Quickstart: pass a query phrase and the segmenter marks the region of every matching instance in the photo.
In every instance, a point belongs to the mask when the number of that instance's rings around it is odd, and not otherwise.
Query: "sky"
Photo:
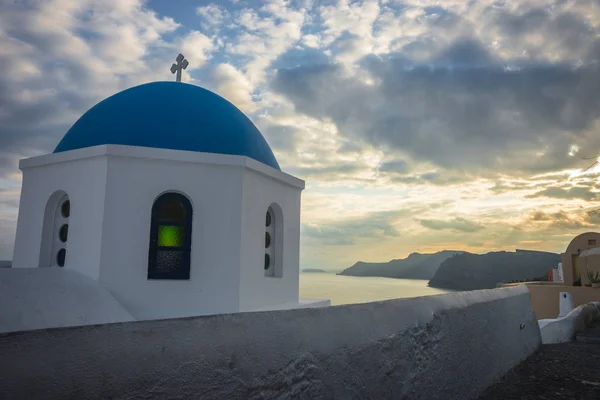
[[[573,235],[599,229],[600,167],[587,169],[600,153],[600,2],[596,0],[444,1],[261,0],[182,1],[164,0],[0,0],[0,259],[12,259],[21,181],[18,160],[51,152],[70,126],[90,107],[118,91],[146,82],[174,80],[169,68],[180,51],[190,62],[182,81],[210,89],[229,100],[247,114],[267,139],[284,171],[307,181],[302,200],[301,267],[340,269],[359,261],[386,261],[416,252],[433,252],[444,249],[481,253],[500,250],[531,249],[563,252]]]

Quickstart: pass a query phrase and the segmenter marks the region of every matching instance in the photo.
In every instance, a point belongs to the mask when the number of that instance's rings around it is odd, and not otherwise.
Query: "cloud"
[[[209,4],[209,5],[198,7],[196,10],[196,14],[202,18],[202,23],[211,27],[219,26],[222,22],[230,17],[230,13],[225,9],[215,4]]]
[[[405,213],[402,211],[387,211],[383,212],[371,213],[363,217],[342,219],[322,223],[302,224],[301,235],[305,238],[322,245],[349,245],[355,243],[357,239],[389,238],[398,237],[400,234],[394,226],[393,221]]]
[[[595,229],[600,223],[600,214],[595,210],[581,212],[581,210],[569,212],[562,210],[555,212],[536,211],[532,213],[529,220],[535,224],[543,224],[545,230],[550,230],[569,231],[587,229]]]
[[[383,4],[342,2],[336,6],[320,7],[319,12],[324,28],[319,34],[322,39],[320,49],[331,54],[331,59],[318,65],[307,63],[293,67],[282,67],[274,77],[272,88],[292,102],[297,111],[318,119],[334,121],[343,137],[366,141],[370,145],[386,150],[404,152],[416,162],[430,163],[442,168],[461,171],[476,170],[479,175],[502,172],[521,176],[575,166],[577,159],[569,156],[569,149],[576,145],[593,153],[600,150],[600,137],[597,122],[600,116],[600,42],[597,38],[600,28],[594,21],[599,12],[591,3],[577,2],[577,6],[557,3],[550,7],[547,1],[513,2],[477,2],[468,7],[457,2],[444,3],[444,7],[429,7],[420,2],[409,2],[399,7],[394,3]]]
[[[386,161],[381,163],[378,169],[381,172],[405,173],[410,170],[407,162],[404,160],[393,160],[391,161]]]
[[[285,171],[308,180],[303,199],[303,244],[308,246],[303,259],[351,263],[358,259],[391,259],[419,249],[455,248],[458,240],[480,250],[516,247],[520,243],[547,248],[563,247],[566,235],[597,226],[599,218],[586,215],[582,200],[595,204],[598,170],[579,175],[567,170],[589,166],[582,158],[600,154],[600,23],[600,8],[591,0],[457,1],[316,1],[207,2],[199,7],[182,2],[172,9],[178,20],[156,14],[148,1],[39,0],[26,2],[3,2],[0,18],[0,189],[12,185],[19,158],[50,152],[72,123],[93,104],[120,90],[148,81],[173,80],[169,67],[180,50],[191,62],[182,79],[218,92],[246,112],[264,134]],[[4,195],[0,204],[0,244],[12,242],[16,217],[15,202]],[[403,209],[388,215],[380,209]]]
[[[303,36],[302,39],[303,44],[308,47],[312,48],[316,48],[320,46],[320,37],[317,35],[312,34],[308,34]]]
[[[212,71],[210,85],[214,88],[215,92],[224,97],[246,113],[250,113],[255,111],[257,107],[252,99],[252,95],[254,88],[245,75],[237,69],[231,64],[224,63],[216,66]]]
[[[546,213],[542,211],[537,211],[531,216],[531,220],[535,223],[546,223],[546,229],[567,231],[583,229],[590,226],[591,217],[586,215],[572,215],[562,210],[554,213]]]
[[[187,70],[191,71],[202,67],[210,57],[210,53],[215,50],[214,40],[210,38],[198,31],[192,31],[182,38],[178,47],[182,48],[182,52],[190,63]]]
[[[516,9],[493,7],[487,8],[482,15],[488,26],[487,35],[504,38],[500,52],[507,56],[517,56],[517,51],[531,59],[544,60],[568,59],[573,60],[589,59],[590,52],[595,44],[590,40],[594,35],[594,18],[597,22],[598,14],[597,8],[591,5],[585,6],[585,1],[575,1],[569,6],[566,2],[552,7],[548,7],[548,2],[540,2],[532,5],[524,4]],[[579,3],[577,7],[573,7],[574,3]],[[514,45],[519,42],[519,46]]]
[[[265,78],[267,69],[272,62],[289,49],[301,39],[302,35],[301,31],[307,16],[307,8],[295,8],[283,0],[274,0],[266,3],[258,10],[245,8],[235,14],[233,18],[234,23],[243,29],[222,39],[227,40],[225,49],[228,54],[243,59],[243,67],[248,78],[253,84],[262,83]]]
[[[443,220],[423,219],[419,221],[421,225],[427,228],[434,230],[452,230],[462,232],[475,232],[480,230],[484,228],[483,225],[473,222],[463,218],[454,218],[450,220]]]
[[[279,71],[273,83],[273,89],[290,99],[298,111],[319,119],[332,119],[343,136],[365,140],[373,146],[407,152],[415,160],[434,164],[442,168],[463,170],[477,168],[490,171],[502,171],[514,173],[547,171],[570,166],[575,160],[567,155],[569,144],[576,140],[587,141],[592,146],[596,145],[596,139],[586,137],[586,131],[600,115],[600,68],[596,65],[577,68],[559,65],[531,66],[513,71],[497,66],[458,69],[419,67],[411,67],[393,59],[368,61],[367,69],[380,83],[376,85],[366,85],[354,79],[345,78],[338,65],[311,66]]]
[[[322,44],[329,47],[333,54],[333,58],[339,62],[350,64],[359,58],[372,52],[374,48],[373,25],[379,16],[381,8],[378,2],[370,1],[357,2],[341,1],[331,5],[319,7],[318,12],[320,18],[322,22],[323,29],[320,34]]]
[[[0,260],[8,260],[12,259],[12,254],[16,229],[17,215],[19,204],[20,188],[9,187],[11,188],[0,188]]]
[[[350,245],[354,243],[354,238],[347,233],[346,233],[339,228],[331,226],[324,226],[313,224],[303,224],[301,231],[302,236],[313,239],[322,245]]]
[[[301,177],[304,179],[321,180],[319,181],[338,180],[343,179],[364,170],[365,166],[358,163],[337,163],[332,165],[318,166],[319,165],[304,167],[297,167],[291,166],[289,169],[290,173]]]
[[[544,197],[562,199],[580,199],[588,201],[592,201],[600,199],[599,192],[592,192],[589,187],[578,187],[572,187],[568,189],[564,189],[559,187],[549,187],[545,189],[530,195],[525,196],[528,198]]]
[[[553,219],[553,215],[551,214],[547,214],[541,211],[537,211],[531,216],[531,220],[536,222],[541,221],[549,221]],[[564,214],[560,213],[556,213],[558,214],[554,214],[555,217],[560,218],[564,216]]]
[[[0,78],[0,178],[14,171],[16,159],[25,154],[31,156],[50,151],[73,122],[88,108],[103,98],[133,84],[147,81],[150,76],[155,76],[158,64],[168,75],[168,62],[163,58],[167,49],[161,36],[177,29],[179,25],[169,18],[158,18],[155,13],[144,8],[141,1],[107,1],[103,2],[54,0],[41,2],[29,2],[26,6],[4,2],[0,16],[0,69],[4,71]],[[150,55],[147,50],[155,46],[156,52]]]
[[[460,175],[453,174],[446,171],[435,171],[423,173],[404,175],[393,175],[390,180],[393,183],[399,183],[415,185],[428,184],[440,186],[453,185],[473,180],[473,176],[469,174]]]

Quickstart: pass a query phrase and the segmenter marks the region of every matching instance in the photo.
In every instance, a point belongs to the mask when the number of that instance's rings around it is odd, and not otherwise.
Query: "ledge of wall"
[[[12,268],[0,269],[0,324],[0,332],[10,332],[48,328],[67,327],[117,322],[134,321],[134,319],[108,291],[95,281],[75,271],[56,267],[57,268]]]
[[[314,299],[300,298],[298,302],[292,303],[287,303],[274,306],[261,308],[250,311],[256,311],[260,312],[264,311],[287,310],[309,308],[322,307],[326,307],[331,306],[331,301],[328,299]]]
[[[362,398],[383,399],[468,399],[477,397],[483,390],[536,350],[540,344],[540,333],[527,288],[523,287],[487,290],[321,308],[258,312],[155,321],[148,321],[34,331],[0,335],[0,398],[91,399],[109,398],[296,399]]]
[[[592,320],[600,319],[600,302],[590,302],[590,303],[578,306],[564,317],[556,319],[543,319],[538,321],[541,333],[542,343],[547,344],[563,343],[573,340],[576,334],[584,330]]]

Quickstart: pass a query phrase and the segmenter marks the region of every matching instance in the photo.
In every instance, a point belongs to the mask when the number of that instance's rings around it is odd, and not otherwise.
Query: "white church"
[[[100,102],[85,113],[68,131],[51,154],[21,160],[19,164],[23,177],[12,268],[0,268],[0,299],[7,305],[0,313],[0,332],[137,320],[158,319],[265,310],[328,306],[329,300],[299,299],[299,261],[300,205],[304,181],[282,172],[269,145],[254,124],[230,102],[206,89],[177,81],[148,83],[122,91]]]

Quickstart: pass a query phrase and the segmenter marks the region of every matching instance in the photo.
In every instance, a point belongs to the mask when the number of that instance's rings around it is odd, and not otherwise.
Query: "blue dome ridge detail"
[[[279,165],[269,145],[258,129],[246,115],[226,99],[206,89],[194,85],[178,82],[153,82],[130,88],[115,94],[98,103],[81,116],[64,136],[55,149],[54,153],[107,144],[124,145],[245,156],[279,170]]]

